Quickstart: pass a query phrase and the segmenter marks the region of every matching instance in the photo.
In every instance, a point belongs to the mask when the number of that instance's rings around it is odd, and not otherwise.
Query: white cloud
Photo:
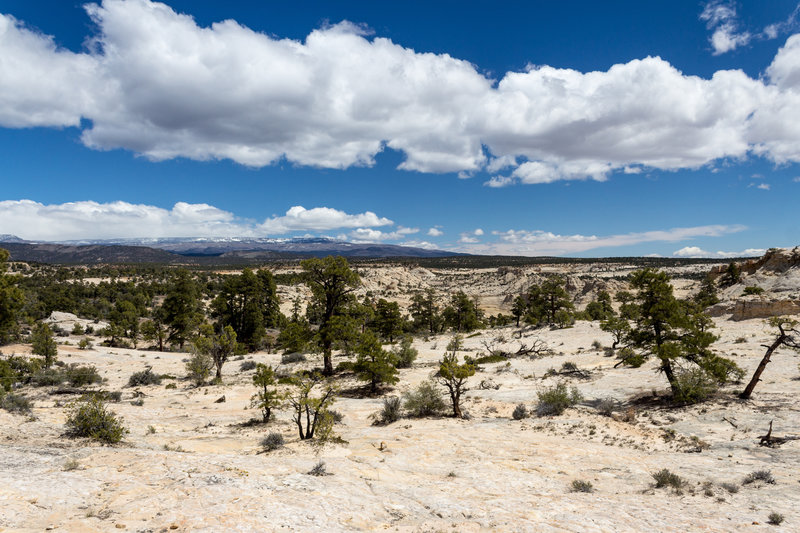
[[[82,142],[96,149],[124,148],[156,160],[183,157],[201,160],[226,158],[255,168],[285,160],[295,164],[331,168],[372,165],[377,154],[387,147],[405,153],[401,169],[424,172],[457,172],[466,177],[482,170],[494,174],[487,186],[588,179],[603,181],[616,171],[696,168],[722,158],[746,158],[751,152],[779,163],[800,161],[800,34],[789,38],[763,77],[755,80],[739,70],[718,71],[709,79],[685,75],[659,57],[645,57],[593,73],[539,66],[489,79],[470,63],[444,54],[418,53],[384,38],[366,36],[363,28],[346,22],[312,31],[303,42],[261,34],[230,20],[200,28],[190,16],[179,14],[166,5],[145,0],[108,0],[86,7],[98,30],[86,53],[57,49],[52,39],[30,29],[9,16],[0,15],[0,127],[82,126]],[[715,2],[704,10],[704,20],[717,29],[736,19],[730,3]],[[733,31],[719,49],[738,43],[744,33]]]
[[[330,208],[305,209],[299,206],[290,208],[285,216],[269,218],[261,224],[238,218],[232,213],[207,204],[190,204],[178,201],[170,210],[148,205],[119,202],[102,203],[86,201],[47,205],[29,200],[0,201],[0,233],[12,234],[31,240],[57,241],[87,239],[145,238],[174,237],[250,237],[276,235],[297,231],[391,225],[392,221],[369,212],[354,215]],[[400,236],[408,235],[408,231],[397,231]]]
[[[710,41],[714,55],[719,55],[748,44],[754,40],[767,40],[774,39],[793,30],[797,27],[797,18],[800,13],[800,4],[798,4],[786,20],[767,25],[761,32],[752,33],[746,30],[740,29],[740,23],[734,0],[712,0],[705,5],[699,19],[706,21],[708,29],[713,30]]]
[[[484,231],[480,228],[478,228],[474,230],[473,234],[477,236],[481,236],[484,235]]]
[[[796,177],[791,181],[795,182],[800,183],[800,176]]]
[[[761,190],[770,190],[771,187],[770,184],[764,183],[762,183],[758,185],[757,188]]]
[[[404,238],[408,235],[417,233],[420,229],[416,228],[406,228],[401,226],[395,231],[389,232],[368,228],[359,228],[353,231],[349,235],[350,239],[353,242],[361,243],[380,242],[390,240],[399,240]]]
[[[561,235],[539,230],[510,230],[503,232],[491,232],[499,237],[501,242],[476,244],[478,239],[471,239],[465,233],[459,242],[466,245],[455,250],[469,253],[495,255],[561,255],[582,252],[599,248],[627,246],[650,242],[674,242],[697,237],[714,237],[742,231],[747,228],[740,225],[711,225],[694,227],[679,228],[605,236],[587,235]]]
[[[427,235],[434,237],[438,237],[444,234],[443,233],[443,232],[437,228],[436,227],[432,227],[427,231]]]
[[[738,252],[727,252],[721,251],[713,252],[709,252],[695,246],[689,246],[676,251],[672,255],[676,257],[693,258],[722,258],[762,256],[767,251],[764,249],[748,249]]]
[[[458,242],[464,244],[468,244],[477,243],[480,241],[476,238],[469,235],[471,234],[462,233]]]
[[[439,247],[434,244],[427,241],[410,240],[410,241],[399,242],[400,245],[405,246],[426,249],[430,250],[439,249]]]

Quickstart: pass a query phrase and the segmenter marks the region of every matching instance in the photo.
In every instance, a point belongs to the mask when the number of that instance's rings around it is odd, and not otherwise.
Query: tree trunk
[[[776,339],[771,346],[769,346],[764,356],[759,364],[750,381],[743,392],[738,396],[742,399],[749,399],[753,390],[760,379],[760,377],[769,361],[772,354],[784,341],[786,336],[781,333]]]
[[[662,368],[666,376],[671,388],[672,394],[674,395],[678,394],[679,390],[676,378],[671,363],[668,359],[662,359]]]
[[[323,355],[324,365],[323,375],[330,376],[334,374],[334,370],[332,364],[332,358],[330,350],[326,350]]]
[[[217,381],[221,381],[222,379],[222,372],[221,374],[222,368],[222,364],[218,363],[214,366],[216,366],[216,373],[215,380]]]

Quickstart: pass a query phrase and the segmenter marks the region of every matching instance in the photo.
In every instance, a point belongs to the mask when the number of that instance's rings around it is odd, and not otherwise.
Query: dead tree
[[[767,350],[748,384],[744,390],[739,396],[742,399],[749,399],[756,385],[760,381],[760,377],[769,362],[774,351],[783,345],[796,350],[800,350],[800,341],[794,336],[799,333],[796,328],[798,321],[782,317],[774,317],[769,320],[769,324],[778,328],[779,332],[775,339],[771,345],[763,345]]]

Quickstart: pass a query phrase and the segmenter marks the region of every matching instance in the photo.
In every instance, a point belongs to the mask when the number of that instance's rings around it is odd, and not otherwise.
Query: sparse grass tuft
[[[594,492],[594,488],[591,482],[583,480],[572,480],[570,487],[570,492],[577,492],[590,493]]]
[[[741,484],[745,485],[752,484],[759,481],[768,484],[775,484],[775,480],[770,470],[760,470],[752,472],[745,477]]]
[[[529,412],[527,408],[524,404],[518,404],[515,408],[512,413],[512,418],[515,420],[521,420],[526,418],[529,416]]]
[[[784,520],[785,519],[783,515],[779,513],[775,512],[771,512],[768,517],[768,523],[771,525],[780,525]]]
[[[276,450],[284,446],[285,442],[283,435],[280,433],[272,431],[260,441],[261,447],[267,452]]]
[[[667,469],[663,469],[659,471],[651,474],[655,482],[655,488],[671,487],[678,493],[686,484],[685,480],[678,475],[673,473]]]

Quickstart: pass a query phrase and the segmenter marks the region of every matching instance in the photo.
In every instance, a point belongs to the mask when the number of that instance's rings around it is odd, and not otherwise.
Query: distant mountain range
[[[90,240],[55,242],[41,242],[27,241],[12,235],[0,235],[0,247],[7,249],[13,260],[69,264],[124,263],[158,263],[227,264],[260,262],[274,260],[333,255],[364,258],[409,257],[442,257],[465,255],[445,251],[376,243],[353,243],[326,238],[304,238],[282,239],[256,238],[177,238]]]

